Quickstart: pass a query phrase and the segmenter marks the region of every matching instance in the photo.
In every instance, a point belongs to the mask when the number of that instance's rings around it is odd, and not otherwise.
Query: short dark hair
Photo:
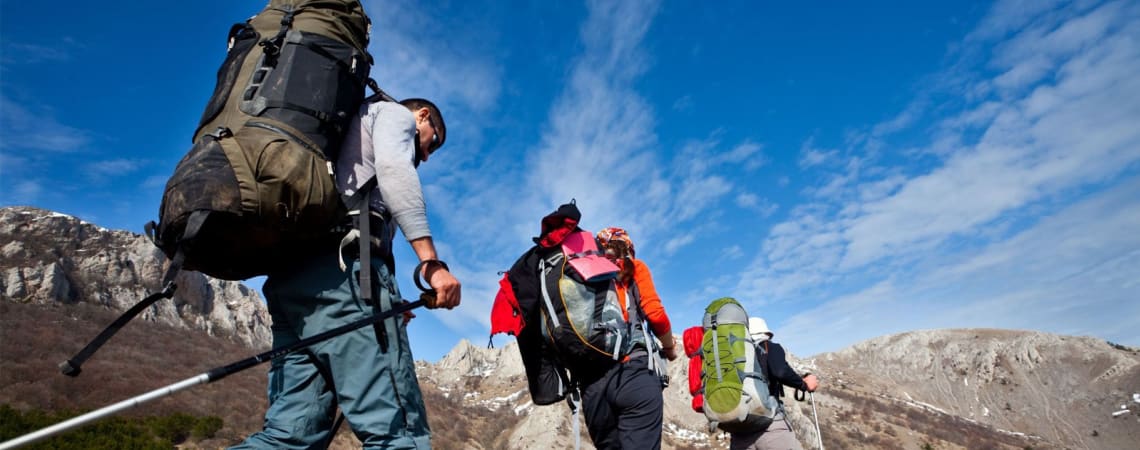
[[[439,138],[437,149],[441,147],[446,140],[446,125],[439,109],[435,104],[428,100],[421,98],[408,98],[398,102],[414,112],[422,108],[428,108],[430,116],[436,132]]]

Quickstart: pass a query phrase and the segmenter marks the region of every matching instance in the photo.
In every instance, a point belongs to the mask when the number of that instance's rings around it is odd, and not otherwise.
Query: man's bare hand
[[[449,310],[459,305],[461,301],[461,284],[449,271],[441,266],[435,265],[429,265],[425,270],[425,277],[432,289],[436,291],[434,303],[430,300],[426,306],[430,309],[444,308]]]
[[[819,384],[818,378],[813,374],[809,374],[803,378],[805,383],[807,386],[809,392],[814,392],[818,388]]]

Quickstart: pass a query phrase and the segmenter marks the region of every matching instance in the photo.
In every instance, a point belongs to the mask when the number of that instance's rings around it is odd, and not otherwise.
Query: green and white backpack
[[[761,364],[764,348],[756,346],[748,331],[748,315],[739,302],[728,296],[713,301],[706,309],[702,323],[704,332],[701,348],[704,401],[703,410],[709,422],[710,433],[718,428],[728,432],[740,432],[761,431],[771,423],[779,407],[778,400],[769,393],[767,374]]]

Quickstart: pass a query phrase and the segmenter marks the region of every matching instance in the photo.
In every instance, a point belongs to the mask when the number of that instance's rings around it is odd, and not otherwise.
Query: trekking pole
[[[424,292],[416,302],[406,302],[396,305],[391,309],[364,319],[340,326],[300,340],[288,346],[270,350],[252,357],[238,361],[228,365],[212,369],[207,372],[88,413],[5,442],[0,443],[0,450],[14,449],[49,437],[142,404],[200,384],[207,384],[238,372],[307,347],[313,344],[327,340],[425,305],[434,292]]]
[[[813,418],[817,433],[817,439],[819,450],[823,450],[824,449],[822,441],[822,437],[820,429],[818,416],[816,410],[816,405],[814,399],[814,392],[808,392],[810,398],[813,412]]]
[[[794,397],[797,401],[802,402],[805,400],[805,391],[810,398],[812,408],[814,425],[817,433],[817,441],[819,450],[823,450],[822,438],[813,392],[796,389],[794,393]],[[811,373],[804,374],[805,377]]]

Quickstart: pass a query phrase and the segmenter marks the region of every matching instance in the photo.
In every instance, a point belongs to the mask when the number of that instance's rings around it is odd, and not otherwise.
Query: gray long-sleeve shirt
[[[337,161],[336,172],[337,187],[344,194],[351,195],[373,175],[377,175],[378,187],[371,194],[371,206],[373,210],[388,213],[408,240],[431,236],[421,184],[413,162],[416,131],[415,120],[410,110],[396,102],[375,102],[362,105],[360,112],[352,121]],[[394,230],[389,226],[387,238],[394,238]]]

